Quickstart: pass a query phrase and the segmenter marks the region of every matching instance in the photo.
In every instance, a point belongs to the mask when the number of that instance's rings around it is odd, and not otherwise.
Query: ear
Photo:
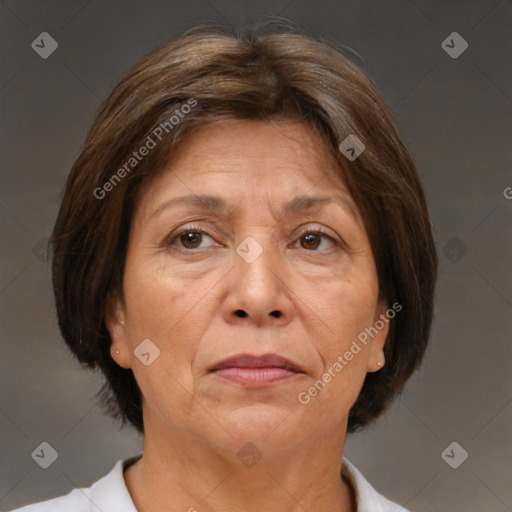
[[[371,373],[382,369],[385,364],[384,347],[389,331],[389,327],[390,317],[385,313],[389,310],[387,303],[383,300],[378,302],[371,331],[373,335],[370,339],[369,344],[369,354],[367,372]]]
[[[129,347],[127,331],[125,324],[125,318],[126,316],[124,303],[118,294],[112,294],[108,296],[105,312],[105,323],[110,335],[111,341],[110,352],[111,356],[118,365],[126,369],[131,368],[130,345]]]

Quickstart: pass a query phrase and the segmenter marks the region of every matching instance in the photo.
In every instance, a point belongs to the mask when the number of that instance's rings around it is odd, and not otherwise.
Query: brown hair
[[[320,133],[327,142],[365,222],[377,268],[380,298],[402,306],[402,312],[392,320],[384,351],[387,364],[380,371],[367,374],[363,388],[349,415],[349,433],[369,423],[383,413],[421,362],[430,335],[438,260],[424,193],[416,167],[397,130],[390,110],[362,66],[348,50],[306,35],[288,21],[275,19],[239,29],[208,23],[192,29],[150,53],[125,75],[103,104],[69,176],[51,240],[53,251],[53,282],[59,325],[63,338],[80,362],[88,368],[99,368],[107,379],[99,393],[107,411],[143,432],[141,393],[131,370],[119,367],[110,356],[111,341],[104,319],[109,296],[122,293],[122,282],[129,231],[138,193],[166,164],[173,149],[196,127],[214,119],[299,119]],[[337,147],[352,133],[367,146],[358,158],[350,162]],[[158,126],[159,142],[135,162],[134,151],[155,141]]]

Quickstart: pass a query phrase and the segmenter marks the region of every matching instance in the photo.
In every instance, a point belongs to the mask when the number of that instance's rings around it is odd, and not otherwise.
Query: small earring
[[[116,350],[115,353],[118,354],[121,352],[118,350]]]
[[[377,363],[378,366],[382,366],[383,363],[379,361]]]

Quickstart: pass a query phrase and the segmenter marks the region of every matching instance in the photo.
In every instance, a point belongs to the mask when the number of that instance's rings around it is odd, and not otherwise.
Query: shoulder
[[[124,480],[123,473],[125,467],[133,462],[140,457],[140,455],[127,459],[118,461],[109,473],[94,483],[91,487],[83,488],[75,488],[67,495],[25,506],[10,512],[68,512],[71,510],[74,512],[96,512],[101,509],[104,512],[136,512],[136,510]]]
[[[357,499],[357,512],[409,512],[406,508],[389,500],[385,497],[377,492],[357,468],[344,457],[343,458],[342,470],[347,477],[351,482],[355,491]]]

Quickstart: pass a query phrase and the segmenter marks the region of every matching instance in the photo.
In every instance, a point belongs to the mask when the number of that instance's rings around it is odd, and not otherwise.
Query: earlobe
[[[367,373],[371,373],[376,372],[382,369],[385,365],[385,359],[383,351],[382,351],[379,356],[375,357],[371,356],[369,361],[368,362]]]
[[[389,331],[389,325],[390,319],[387,313],[388,309],[386,303],[379,303],[376,313],[375,321],[373,327],[376,333],[372,338],[370,348],[370,352],[368,362],[367,372],[371,373],[381,370],[385,364],[384,348]]]
[[[113,360],[120,366],[126,369],[131,368],[131,362],[129,346],[125,324],[125,315],[123,306],[121,302],[118,298],[111,297],[107,302],[105,314],[105,323],[111,339],[110,354]]]
[[[382,352],[379,359],[376,362],[376,366],[377,366],[376,370],[372,370],[374,371],[377,371],[382,369],[384,367],[385,363],[385,357],[383,352]]]
[[[126,347],[122,348],[116,348],[118,345],[113,341],[110,349],[110,353],[112,358],[117,364],[123,368],[127,369],[131,368],[131,362],[128,349]]]

